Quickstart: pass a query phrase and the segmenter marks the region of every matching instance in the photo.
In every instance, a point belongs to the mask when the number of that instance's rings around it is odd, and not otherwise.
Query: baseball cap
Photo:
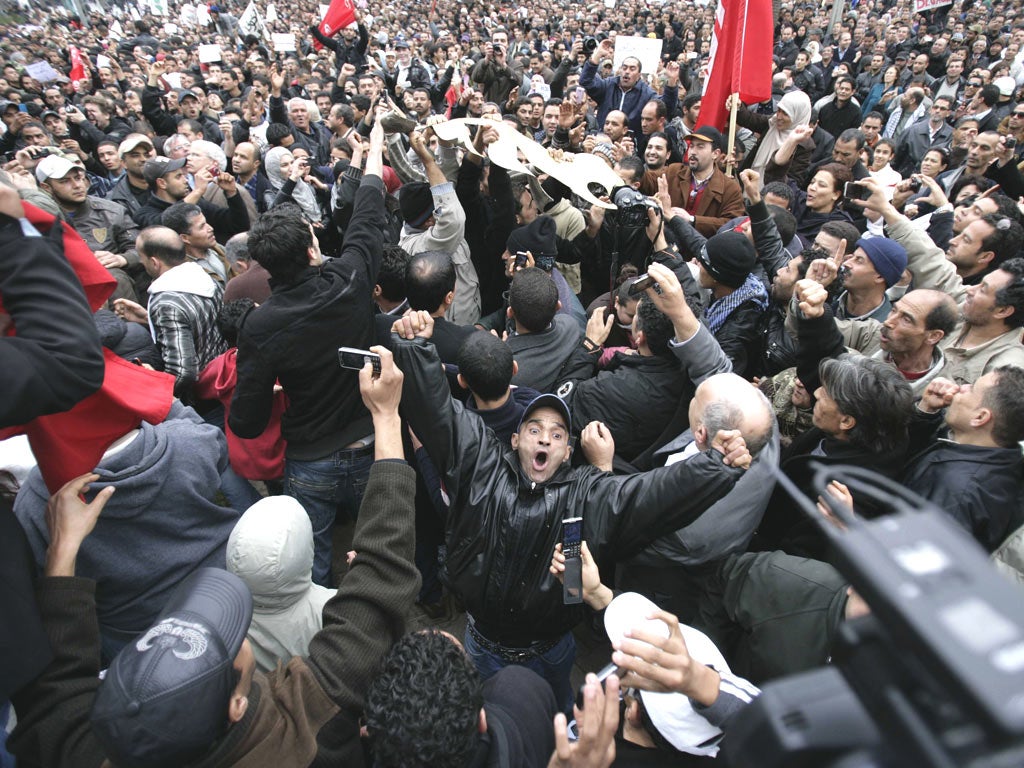
[[[192,98],[198,101],[199,97],[192,91],[184,88],[180,88],[175,90],[175,94],[176,93],[178,97],[179,103],[186,98]]]
[[[134,133],[128,135],[120,144],[118,148],[119,155],[123,156],[141,145],[145,145],[152,149],[154,144],[145,134]]]
[[[81,169],[81,166],[75,164],[63,156],[57,155],[50,155],[42,159],[36,167],[36,177],[38,182],[45,182],[51,179],[62,179],[73,169]]]
[[[200,568],[178,585],[161,614],[160,619],[116,656],[96,694],[91,715],[93,731],[109,758],[121,768],[179,766],[201,755],[228,728],[227,705],[238,680],[233,664],[245,637],[252,617],[252,598],[246,585],[236,576],[219,568]]]
[[[713,148],[723,151],[725,150],[725,141],[721,133],[716,129],[710,126],[704,126],[686,136],[687,140],[692,141],[694,140],[707,142],[712,144]]]
[[[15,102],[10,100],[4,99],[0,99],[0,114],[6,112],[9,108],[13,107],[17,110],[18,104]]]
[[[640,698],[651,724],[665,740],[678,750],[696,755],[712,757],[716,756],[723,731],[695,712],[689,697],[679,693],[656,693],[638,691]],[[669,626],[660,620],[647,618],[659,609],[657,605],[645,597],[636,593],[626,592],[615,597],[606,609],[604,621],[606,631],[611,642],[621,641],[626,631],[640,629],[668,638],[670,633]],[[689,654],[696,662],[708,665],[720,672],[730,672],[727,662],[712,641],[701,631],[680,623],[680,629]]]
[[[410,48],[408,41],[402,38],[400,38],[395,40],[394,45],[394,49],[400,49],[404,48],[406,49]]]
[[[545,407],[555,409],[564,419],[566,428],[571,434],[571,416],[567,405],[561,398],[553,394],[541,394],[530,402],[525,409],[517,427],[517,432],[533,411]]]
[[[698,255],[699,262],[715,280],[731,288],[738,288],[743,284],[756,265],[756,252],[752,243],[742,233],[735,231],[726,231],[715,235],[708,239]]]
[[[158,156],[147,161],[143,167],[143,175],[147,182],[151,183],[169,173],[185,166],[186,162],[185,157],[173,160],[162,156]]]
[[[41,113],[40,118],[42,121],[50,117],[56,117],[60,118],[61,117],[59,113],[53,110],[46,110]]]

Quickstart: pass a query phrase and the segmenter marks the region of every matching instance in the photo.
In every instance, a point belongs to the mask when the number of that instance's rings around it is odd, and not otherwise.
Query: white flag
[[[258,37],[262,37],[269,40],[269,35],[262,18],[255,5],[254,0],[250,0],[249,4],[239,20],[239,33],[243,36],[252,34]]]

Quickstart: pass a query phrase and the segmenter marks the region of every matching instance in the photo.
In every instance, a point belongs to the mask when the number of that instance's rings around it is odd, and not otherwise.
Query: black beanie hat
[[[699,260],[708,273],[719,283],[734,289],[740,287],[756,265],[756,254],[753,244],[740,232],[728,231],[716,235],[707,240],[699,255]]]
[[[399,205],[404,220],[410,227],[419,228],[432,215],[434,208],[433,196],[429,184],[425,182],[411,182],[402,186],[399,192]]]
[[[513,254],[523,251],[529,251],[536,261],[539,256],[557,256],[556,225],[554,219],[546,215],[542,215],[529,224],[515,229],[509,234],[507,242],[507,251]]]

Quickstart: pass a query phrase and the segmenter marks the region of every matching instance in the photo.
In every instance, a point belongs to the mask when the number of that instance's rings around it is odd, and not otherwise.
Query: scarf
[[[769,128],[763,135],[752,164],[750,168],[763,176],[765,167],[777,150],[785,141],[795,127],[808,124],[811,114],[811,104],[807,95],[801,91],[792,91],[785,94],[778,102],[777,109],[782,111],[790,117],[792,125],[789,129],[783,131],[776,127],[776,117],[769,118]]]
[[[762,311],[767,308],[768,300],[768,295],[763,283],[754,274],[749,274],[744,283],[730,294],[714,302],[706,309],[704,319],[707,326],[713,335],[719,331],[733,311],[746,301],[753,301]]]
[[[311,187],[304,181],[298,179],[291,195],[292,199],[302,210],[306,218],[312,223],[320,222],[322,217],[319,204]],[[280,191],[289,179],[281,171],[281,160],[285,154],[291,154],[287,148],[281,147],[276,147],[268,151],[264,162],[268,179],[272,188],[276,191]]]

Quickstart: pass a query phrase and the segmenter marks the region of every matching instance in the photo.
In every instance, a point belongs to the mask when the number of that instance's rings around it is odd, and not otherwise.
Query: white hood
[[[307,655],[309,642],[322,625],[322,608],[336,592],[312,583],[313,545],[312,527],[307,514],[299,502],[288,496],[266,497],[250,507],[240,519],[229,537],[226,554],[227,569],[245,581],[252,594],[254,609],[248,636],[260,668],[266,671],[275,668],[278,659],[286,662],[294,655]]]
[[[206,298],[213,298],[218,287],[197,262],[187,261],[182,264],[172,268],[158,277],[149,287],[148,292],[152,295],[163,292],[189,293]]]

